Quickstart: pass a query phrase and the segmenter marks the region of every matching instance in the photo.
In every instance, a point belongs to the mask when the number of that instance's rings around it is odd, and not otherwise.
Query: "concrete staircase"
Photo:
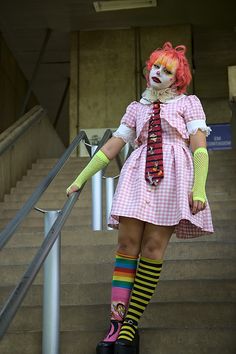
[[[210,152],[210,169],[208,181],[208,194],[213,214],[215,234],[187,241],[179,241],[173,236],[168,248],[160,283],[151,304],[149,305],[141,322],[141,354],[236,354],[236,216],[236,159],[235,151]],[[102,338],[108,326],[110,293],[110,283],[113,267],[113,261],[117,237],[117,231],[92,232],[90,228],[90,215],[91,203],[90,182],[88,182],[65,226],[62,233],[61,335],[61,354],[95,354],[96,343]],[[1,281],[0,292],[0,301],[3,303],[36,252],[43,239],[43,215],[33,210],[1,253],[0,262]],[[42,272],[40,272],[0,345],[0,354],[41,354],[42,302]],[[11,192],[0,205],[0,229],[5,226],[53,165],[56,160],[39,160]],[[87,162],[86,157],[78,161],[72,158],[57,177],[37,205],[42,208],[60,209],[65,201],[65,188]],[[110,166],[111,172],[116,174],[114,167]]]

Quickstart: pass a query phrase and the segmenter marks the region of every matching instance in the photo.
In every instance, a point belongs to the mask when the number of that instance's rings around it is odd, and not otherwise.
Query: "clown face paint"
[[[171,86],[175,81],[175,75],[176,69],[169,69],[165,66],[158,63],[154,63],[152,67],[149,74],[149,82],[151,87],[157,90],[165,89]]]

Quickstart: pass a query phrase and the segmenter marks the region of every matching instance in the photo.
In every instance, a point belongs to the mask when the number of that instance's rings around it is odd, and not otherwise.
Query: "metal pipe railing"
[[[114,186],[114,182],[115,178],[113,177],[106,177],[106,212],[106,220],[107,226],[108,224],[109,218],[112,204],[115,187]],[[111,228],[108,225],[106,229],[111,230]]]
[[[37,202],[43,193],[47,188],[58,173],[66,162],[72,152],[78,145],[81,140],[89,141],[85,132],[81,131],[64,153],[49,173],[38,186],[24,205],[17,213],[13,219],[9,222],[5,228],[0,234],[0,251],[4,246],[8,242],[15,231]],[[86,144],[89,153],[91,156],[91,150]]]
[[[101,170],[92,176],[92,228],[94,231],[98,231],[102,229],[103,222],[102,207],[102,172]],[[93,145],[95,146],[92,146],[92,155],[94,155],[97,149],[97,145]]]
[[[0,155],[1,155],[15,144],[16,141],[33,125],[40,120],[45,112],[43,108],[39,106],[39,107],[36,111],[35,110],[35,108],[33,109],[35,112],[32,113],[33,114],[24,120],[24,119],[25,116],[20,119],[21,121],[21,125],[19,126],[18,127],[17,123],[13,125],[13,130],[11,130],[9,134],[5,137],[3,141],[0,141]],[[22,119],[25,121],[22,122]]]
[[[43,305],[43,317],[42,344],[42,354],[57,354],[61,351],[59,350],[60,346],[60,291],[61,261],[61,237],[60,233],[59,233],[55,242],[44,263]],[[57,218],[59,214],[60,210],[55,211],[44,211],[44,222],[45,238],[47,235]]]
[[[2,338],[5,332],[10,324],[23,300],[46,258],[54,244],[66,220],[79,196],[82,190],[82,187],[78,192],[74,192],[68,199],[64,205],[58,217],[48,233],[41,246],[18,284],[12,292],[3,307],[0,314],[0,339]]]
[[[70,196],[64,205],[56,220],[47,234],[41,246],[18,284],[12,292],[2,308],[0,314],[0,338],[2,338],[10,324],[34,280],[49,253],[57,239],[64,224],[78,198],[81,193],[84,186],[80,190],[70,195]],[[10,222],[1,234],[1,239],[2,247],[10,238],[13,233],[32,207],[35,201],[37,201],[43,192],[56,174],[63,165],[70,154],[78,145],[83,138],[86,142],[86,146],[90,154],[89,141],[85,132],[81,132],[74,140],[44,181],[39,186],[22,208],[23,212],[20,211],[13,220],[13,223]],[[106,141],[111,137],[112,133],[110,130],[107,130],[102,139],[95,152],[97,152]]]

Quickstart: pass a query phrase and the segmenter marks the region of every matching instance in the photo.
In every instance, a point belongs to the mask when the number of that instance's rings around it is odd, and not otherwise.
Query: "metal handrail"
[[[62,228],[74,205],[83,189],[84,185],[79,191],[72,193],[65,203],[55,222],[47,234],[42,244],[20,281],[4,304],[0,313],[0,338],[2,338],[10,324],[29,289],[41,267],[54,244]],[[52,170],[39,186],[29,199],[24,205],[22,215],[20,211],[14,219],[14,223],[9,223],[6,228],[7,230],[4,235],[4,245],[20,223],[35,203],[59,170],[64,165],[65,161],[73,150],[78,146],[79,143],[83,138],[87,144],[90,144],[85,132],[83,131],[77,136]],[[112,135],[111,130],[107,129],[96,150],[96,153]]]
[[[81,131],[78,135],[73,141],[67,149],[62,156],[57,162],[53,168],[49,173],[38,186],[29,198],[24,205],[17,213],[13,219],[7,224],[5,228],[0,234],[0,251],[4,246],[10,239],[13,234],[37,202],[41,196],[61,169],[75,148],[77,147],[81,140],[89,141],[85,132]],[[86,145],[88,151],[91,156],[91,149]]]
[[[57,238],[59,233],[72,209],[80,194],[82,190],[74,193],[70,196],[60,212],[58,217],[50,230],[47,235],[38,251],[18,284],[12,292],[2,308],[0,315],[0,340],[4,335],[16,313],[28,291],[36,276],[54,244]]]
[[[25,118],[28,114],[32,112],[32,110],[25,115],[21,118],[18,120],[22,123],[19,127],[18,121],[14,123],[12,127],[8,128],[6,132],[8,132],[8,130],[10,130],[9,134],[5,137],[3,141],[0,141],[0,155],[1,155],[7,150],[12,147],[19,138],[33,125],[39,120],[40,120],[45,112],[45,111],[42,107],[38,106],[38,107],[34,107],[32,115],[27,118]],[[37,108],[36,112],[35,110]]]

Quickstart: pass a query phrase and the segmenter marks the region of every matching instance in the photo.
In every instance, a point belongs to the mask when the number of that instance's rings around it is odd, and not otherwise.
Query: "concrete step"
[[[165,260],[162,273],[162,279],[167,280],[175,280],[179,279],[183,280],[210,279],[235,279],[236,259],[209,259],[195,260],[189,259],[191,260]],[[61,272],[61,278],[63,283],[78,283],[83,284],[105,282],[111,279],[113,267],[113,262],[105,262],[101,263],[84,263],[79,266],[76,264],[63,264]],[[3,286],[15,284],[18,282],[27,268],[27,265],[0,265],[1,281],[1,285]],[[42,284],[42,272],[41,270],[35,280],[35,284]]]
[[[7,218],[13,218],[18,211],[24,204],[20,202],[16,205],[17,202],[11,202],[0,203],[0,220]],[[236,199],[232,200],[222,201],[220,203],[217,201],[210,201],[210,207],[213,214],[218,211],[222,212],[222,210],[226,212],[234,212],[236,209]],[[91,198],[83,199],[83,204],[80,199],[74,206],[70,215],[78,215],[78,213],[82,213],[81,209],[84,209],[92,211],[92,202]],[[56,211],[59,204],[58,201],[53,201],[47,202],[46,206],[49,207],[51,211],[54,207]],[[42,214],[33,209],[28,215],[27,217],[36,217],[41,218]],[[103,203],[105,206],[105,198],[103,198]],[[37,202],[37,206],[43,203]],[[19,208],[16,208],[18,204]]]
[[[235,328],[223,328],[193,329],[189,328],[172,328],[164,329],[160,328],[154,329],[140,329],[140,353],[147,354],[208,354],[212,352],[215,354],[235,354]],[[97,343],[104,337],[105,333],[104,329],[100,329],[95,331],[75,331],[61,331],[61,353],[68,354],[94,354]],[[5,354],[42,354],[41,344],[42,336],[41,332],[35,332],[9,332],[6,336],[0,343],[0,351]]]
[[[230,149],[232,150],[212,151],[212,150],[208,152],[211,160],[215,160],[220,159],[228,160],[235,159],[236,155],[236,153],[235,149]],[[58,160],[59,159],[53,158],[41,158],[36,161],[36,164],[55,164]],[[82,161],[84,160],[85,161],[89,159],[89,156],[85,156],[87,157],[70,157],[67,163],[74,162]]]
[[[227,181],[221,180],[216,183],[207,183],[207,188],[206,186],[207,194],[210,201],[212,194],[224,192],[236,195],[236,184],[234,183],[235,178],[227,184]],[[37,183],[34,185],[26,181],[21,181],[17,183],[17,187],[11,188],[11,195],[18,195],[16,196],[26,195],[30,196],[34,191],[37,186]],[[66,195],[66,190],[72,181],[63,181],[58,180],[53,182],[45,192],[45,194],[58,193],[62,195]],[[86,185],[86,189],[91,191],[90,184],[90,180]],[[10,197],[6,195],[4,200],[15,200]],[[90,193],[92,192],[87,192]]]
[[[78,173],[89,163],[90,159],[85,159],[81,160],[75,161],[70,161],[65,165],[62,167],[58,174],[69,173],[67,172],[74,173]],[[52,165],[48,165],[42,164],[40,162],[37,164],[33,164],[31,168],[31,169],[28,170],[27,175],[35,174],[46,175],[51,171],[54,166],[52,163]],[[113,171],[118,170],[118,166],[115,160],[114,160],[109,163],[109,164],[106,169],[106,171],[110,171],[109,170]],[[226,164],[227,166],[227,161]]]
[[[64,205],[61,203],[65,202],[66,194],[64,189],[57,191],[52,191],[49,193],[46,192],[40,199],[37,204],[48,203],[49,208],[51,204],[53,208],[58,208],[58,205]],[[22,194],[11,194],[5,195],[5,201],[0,203],[0,209],[8,208],[9,204],[9,208],[18,209],[24,204],[31,194],[25,192]],[[213,193],[208,193],[208,197],[210,205],[215,202],[235,202],[236,198],[236,194],[234,194],[224,191],[218,191],[218,190]],[[92,200],[90,187],[88,182],[83,191],[77,203],[82,204],[91,204]],[[34,191],[32,187],[31,193]],[[105,202],[105,195],[104,200]]]
[[[191,326],[192,329],[206,328],[206,331],[209,327],[218,328],[236,328],[236,303],[223,303],[219,302],[215,303],[191,303],[187,302],[167,303],[156,303],[152,302],[147,308],[140,322],[141,328],[155,329],[158,328],[187,328]],[[106,330],[105,319],[109,319],[109,305],[104,305],[74,306],[69,305],[65,306],[61,306],[61,331],[80,330],[89,330],[94,331],[98,328],[103,328]],[[42,322],[41,318],[42,306],[33,306],[29,308],[23,306],[19,310],[10,327],[10,331],[40,331],[42,327]]]
[[[91,224],[91,208],[80,208],[78,212],[75,209],[73,212],[67,219],[65,224],[68,225],[87,225]],[[43,226],[44,224],[44,220],[43,215],[41,212],[41,217],[36,214],[35,215],[25,219],[22,223],[22,227],[34,227]],[[0,218],[0,229],[3,229],[11,219],[6,217],[4,218]]]
[[[0,218],[7,217],[14,217],[14,216],[17,212],[24,204],[25,203],[20,202],[8,201],[10,202],[0,203]],[[219,211],[226,210],[232,210],[236,208],[236,198],[233,199],[225,201],[219,200],[221,201],[211,200],[210,202],[210,206],[213,213],[216,211],[221,210]],[[73,208],[71,214],[81,211],[81,208],[87,208],[92,206],[92,198],[93,197],[89,196],[86,198],[79,198],[77,202]],[[49,204],[53,207],[54,205],[57,211],[58,201],[54,199],[55,200],[47,201],[47,205]],[[33,209],[28,216],[32,215],[34,217],[39,214]],[[38,205],[42,204],[41,200],[36,204]],[[63,199],[64,203],[67,199],[65,199],[65,194]],[[105,205],[105,198],[103,198],[103,201]]]
[[[14,201],[10,201],[8,202],[0,203],[0,217],[9,213],[9,216],[14,217],[14,216],[23,206],[25,204],[24,201],[19,202],[21,201],[16,202]],[[44,209],[45,205],[46,206],[46,210],[56,210],[61,209],[57,207],[60,205],[63,206],[66,201],[65,196],[64,197],[64,198],[60,200],[59,199],[55,200],[55,198],[51,200],[43,201],[40,200],[36,205],[38,207]],[[91,211],[92,209],[92,202],[91,198],[87,199],[84,199],[83,202],[81,200],[77,202],[74,206],[72,210],[76,210],[78,213],[81,208],[90,208]],[[33,209],[29,212],[36,215],[38,213]],[[105,198],[104,201],[105,203]],[[234,202],[233,200],[232,203]]]
[[[211,160],[219,159],[221,160],[223,158],[227,160],[234,159],[236,156],[236,149],[231,149],[233,150],[225,150],[219,151],[221,150],[215,151],[217,150],[213,151],[212,150],[208,151]],[[48,158],[41,158],[37,160],[36,163],[49,163],[53,161],[54,161],[54,164],[57,160],[58,159]],[[79,157],[70,157],[68,161],[68,162],[72,162],[76,161],[85,160],[90,158],[88,154],[87,156]],[[122,153],[119,155],[122,156]]]
[[[62,241],[62,245],[65,246],[90,245],[92,246],[97,245],[115,245],[117,241],[118,232],[115,230],[109,231],[105,230],[101,231],[95,231],[91,230],[88,226],[72,227],[64,226],[61,239]],[[40,232],[37,227],[37,229],[27,228],[22,228],[20,227],[15,233],[11,239],[5,247],[14,247],[18,246],[25,247],[37,247],[41,245],[44,236],[43,226]],[[196,243],[205,241],[208,242],[236,242],[235,223],[229,226],[228,222],[225,223],[221,222],[220,224],[216,223],[214,225],[215,229],[215,233],[211,235],[202,236],[198,238],[189,239],[185,242],[197,244]],[[175,242],[182,243],[184,239],[178,239],[174,234],[169,243]]]
[[[214,191],[213,187],[207,189],[207,193],[210,205],[210,206],[215,207],[218,202],[218,209],[222,208],[221,207],[221,203],[223,203],[223,209],[230,209],[236,205],[236,186],[232,185],[225,185]],[[54,185],[49,188],[39,200],[37,203],[37,206],[44,204],[47,206],[47,204],[53,202],[52,206],[59,208],[63,206],[67,199],[66,194],[66,188],[62,186],[60,187]],[[6,205],[7,209],[8,203],[12,203],[13,206],[16,201],[15,209],[19,206],[23,205],[31,195],[35,188],[27,186],[20,188],[8,195],[5,195],[4,203],[0,203],[1,210]],[[88,182],[85,187],[78,200],[76,205],[87,206],[92,204],[91,184]],[[105,206],[105,190],[103,196],[103,202]]]
[[[204,303],[209,302],[216,303],[221,302],[230,303],[236,300],[236,284],[235,279],[229,280],[207,280],[209,279],[203,280],[164,280],[162,278],[158,285],[158,289],[155,293],[152,301],[164,303],[175,302],[197,302]],[[101,283],[79,284],[71,283],[61,283],[61,306],[71,305],[75,306],[86,305],[96,305],[105,304],[109,306],[111,293],[111,279],[109,279],[105,282]],[[42,305],[43,286],[34,284],[30,289],[26,296],[23,303],[23,306],[38,306]],[[4,303],[12,290],[13,290],[13,286],[0,286],[0,300],[2,304]]]
[[[236,153],[235,149],[231,149],[233,150],[221,150],[223,151],[218,150],[212,151],[213,150],[209,151],[208,152],[211,160],[220,159],[224,158],[224,160],[233,159],[236,157]],[[46,164],[54,164],[59,160],[56,158],[40,158],[34,163],[37,164],[43,163]],[[67,163],[74,162],[82,161],[84,160],[85,161],[89,159],[89,154],[88,156],[82,157],[70,157],[67,161]]]
[[[73,226],[73,230],[68,230],[68,227],[63,228],[61,240],[62,246],[77,246],[78,244],[83,245],[92,245],[90,246],[99,245],[115,245],[117,241],[117,237],[118,233],[114,230],[110,231],[105,230],[103,231],[94,231],[90,229],[86,226],[82,226],[78,229]],[[16,232],[12,238],[6,246],[7,247],[13,247],[21,245],[23,247],[36,247],[41,245],[44,235],[43,231],[37,231],[29,229],[23,231],[20,229],[16,231]]]
[[[70,216],[86,215],[90,215],[92,210],[92,206],[87,203],[87,206],[81,203],[76,203],[72,210],[70,214]],[[18,211],[17,209],[8,209],[2,210],[0,209],[1,210],[0,217],[0,221],[13,218]],[[34,209],[32,209],[27,216],[27,218],[29,218],[36,219],[34,218],[40,219],[44,218],[44,214]],[[232,202],[232,206],[233,208],[233,204]],[[57,208],[54,209],[57,210]]]
[[[235,197],[231,199],[227,197],[223,201],[219,196],[219,200],[213,199],[212,200],[212,196],[209,202],[212,211],[216,210],[225,209],[230,209],[236,207],[236,197]],[[9,212],[12,217],[13,217],[18,210],[24,205],[24,201],[7,201],[9,202],[4,202],[0,203],[0,216],[5,214],[3,213],[5,212]],[[61,202],[66,201],[65,196],[64,194],[60,199],[55,200],[55,197],[54,199],[42,201],[40,198],[40,201],[36,204],[38,205],[42,204],[46,202],[47,203],[47,207],[50,207],[50,210],[53,210],[53,207],[56,211],[58,208],[58,206]],[[84,196],[83,200],[79,198],[78,202],[74,206],[73,210],[75,209],[77,210],[84,207],[91,207],[92,204],[92,200],[91,195],[87,195],[89,196],[86,199]],[[105,204],[105,198],[103,198],[104,206]],[[80,196],[82,197],[83,192]]]
[[[219,242],[208,242],[206,241],[194,243],[183,242],[179,243],[173,242],[169,244],[165,256],[165,260],[183,260],[187,259],[191,260],[208,259],[236,259],[236,242],[225,243]],[[63,246],[61,252],[61,258],[62,264],[75,264],[80,265],[87,262],[92,264],[93,263],[113,262],[116,246],[117,245],[95,245],[81,246],[78,241],[78,246]],[[38,249],[37,247],[12,247],[6,246],[1,252],[0,265],[14,265],[27,264],[33,257],[36,253]]]
[[[51,188],[47,190],[41,197],[38,202],[38,203],[42,201],[42,202],[50,200],[57,200],[60,202],[64,201],[64,203],[67,199],[66,194],[66,188],[56,188],[48,187]],[[34,187],[26,186],[23,191],[17,190],[16,192],[12,192],[12,194],[5,195],[4,198],[4,202],[10,201],[14,201],[21,202],[26,201],[31,195],[34,191],[35,189]],[[78,199],[82,202],[81,203],[85,200],[90,198],[91,201],[91,188],[88,182],[83,190],[83,191]]]
[[[66,189],[63,188],[59,189],[55,189],[46,191],[37,202],[36,206],[44,208],[45,207],[56,208],[56,210],[64,205],[67,200]],[[18,190],[16,193],[5,195],[5,199],[4,202],[0,203],[0,210],[9,208],[10,209],[19,209],[30,197],[34,190],[26,187],[23,192]],[[92,198],[91,187],[89,183],[87,184],[83,190],[76,203],[74,207],[87,207],[92,205]],[[106,196],[104,192],[102,200],[105,206]]]
[[[117,231],[114,230],[110,231],[102,230],[104,231],[93,231],[91,227],[91,223],[89,222],[85,225],[69,225],[65,224],[62,231],[62,243],[66,244],[71,245],[77,244],[79,238],[81,243],[86,244],[93,244],[93,240],[100,240],[101,243],[106,243],[108,239],[113,239],[111,238],[117,237]],[[235,232],[236,226],[236,220],[231,221],[230,223],[226,220],[218,219],[220,220],[214,220],[214,224],[215,230],[214,234],[202,236],[197,238],[189,239],[188,238],[188,242],[210,241],[214,242],[219,240],[227,242],[236,240],[236,236]],[[43,226],[34,227],[34,228],[27,226],[24,227],[20,226],[16,231],[10,242],[15,245],[21,243],[23,244],[26,243],[30,245],[39,245],[44,234],[44,230]],[[183,239],[177,239],[174,234],[171,240],[177,242],[183,242]],[[103,224],[106,229],[106,226],[105,221]],[[85,234],[86,238],[83,237]],[[105,242],[104,237],[106,240]]]
[[[66,221],[65,226],[76,227],[84,225],[90,227],[92,223],[91,208],[80,208],[77,213],[76,211],[71,214]],[[218,210],[214,211],[213,218],[213,225],[217,221],[228,221],[229,224],[234,223],[235,219],[235,209],[229,210],[231,211],[225,210],[222,211]],[[21,228],[30,228],[34,227],[36,232],[38,227],[43,227],[44,222],[43,218],[36,216],[34,217],[27,218],[21,223]],[[9,222],[10,222],[11,218],[6,218],[0,219],[0,230],[3,230]],[[105,215],[103,221],[105,228],[106,226]]]
[[[215,172],[209,173],[208,179],[207,180],[207,184],[210,189],[213,183],[215,187],[219,185],[230,184],[228,183],[234,184],[235,178],[236,173],[234,173],[230,170],[228,171],[224,170],[222,174],[218,174]],[[69,173],[63,173],[55,177],[53,181],[51,182],[50,186],[60,186],[66,184],[66,185],[70,185],[77,176],[79,174],[72,171]],[[28,176],[24,176],[21,180],[17,182],[16,186],[11,190],[14,191],[19,185],[19,187],[24,186],[35,186],[39,185],[42,181],[44,177],[45,176],[35,175],[26,175]],[[119,174],[115,170],[114,173],[111,173],[111,176],[115,176]],[[105,175],[108,176],[110,175]]]
[[[62,168],[58,173],[55,178],[57,179],[60,178],[66,178],[71,179],[73,180],[86,166],[89,162],[88,160],[88,163],[72,164],[69,165]],[[26,174],[21,178],[25,180],[25,179],[34,177],[38,180],[41,180],[49,174],[52,169],[53,168],[40,166],[36,166],[33,168],[28,170]],[[104,172],[105,177],[106,176],[112,176],[116,175],[120,173],[118,166],[115,162],[111,162],[106,168]],[[234,168],[235,167],[230,165],[227,169],[233,172]],[[222,172],[223,174],[223,170],[222,168]],[[219,172],[220,174],[220,169]]]
[[[209,167],[208,179],[214,179],[214,177],[217,179],[226,179],[231,178],[236,175],[236,165],[228,165],[218,166],[218,162],[217,164],[211,164]],[[77,166],[71,165],[65,166],[59,173],[55,178],[57,179],[64,178],[72,179],[77,174],[87,165],[83,163]],[[39,180],[44,178],[51,170],[50,168],[37,168],[37,166],[36,166],[32,169],[28,170],[26,175],[21,178],[25,180],[33,177],[38,179]],[[117,166],[110,166],[109,164],[109,168],[106,169],[107,172],[116,174],[118,171]],[[227,170],[227,175],[226,173]]]
[[[236,191],[234,187],[235,161],[227,156],[227,167],[224,171],[218,168],[219,174],[215,172],[224,155],[219,153],[220,159],[216,158],[210,168],[215,167],[209,172],[208,187],[208,196],[210,200],[216,231],[215,236],[208,236],[186,241],[178,240],[173,236],[167,252],[159,288],[141,323],[142,341],[142,353],[149,354],[207,354],[211,352],[229,354],[235,353],[235,295],[236,291],[235,272],[236,267],[235,250],[235,242],[228,243],[227,241],[236,241],[235,234],[236,225],[234,216]],[[97,341],[101,339],[108,325],[110,289],[110,282],[112,273],[117,232],[91,232],[87,226],[90,222],[86,217],[87,210],[81,211],[82,207],[87,208],[90,197],[82,193],[78,206],[74,210],[63,231],[62,268],[62,352],[66,354],[94,354]],[[42,270],[36,280],[7,335],[0,344],[0,352],[13,354],[17,347],[17,354],[41,353],[41,318]],[[37,224],[33,229],[31,225],[21,227],[2,254],[0,270],[2,278],[0,292],[0,299],[3,300],[20,278],[26,268],[25,262],[33,257],[42,238],[43,232],[42,223],[38,224],[40,216],[28,219]],[[13,194],[5,198],[11,202],[10,214],[3,205],[0,219],[4,222],[12,217],[17,208],[29,192],[29,183],[35,183],[40,180],[42,164],[37,173],[32,172],[25,180],[28,185],[19,184],[24,193],[13,190]],[[57,176],[59,190],[56,182],[50,187],[49,192],[39,201],[51,203],[58,209],[56,202],[63,205],[66,200],[64,188],[60,183],[65,180],[65,189],[67,185],[67,178],[72,177],[69,164],[62,173]],[[20,240],[22,245],[27,246],[26,249],[15,247]],[[77,221],[83,212],[84,225]],[[75,161],[72,171],[76,171],[79,163]],[[227,181],[221,178],[226,169]],[[14,201],[19,204],[13,208]],[[97,255],[95,264],[93,257]],[[46,163],[53,163],[47,159]]]
[[[91,232],[98,232],[93,230],[92,229],[92,220],[88,218],[89,219],[83,220],[82,218],[78,220],[76,218],[76,225],[73,224],[73,219],[71,222],[69,221],[66,222],[63,227],[63,232],[70,232],[70,238],[68,238],[68,243],[74,244],[74,238],[71,232],[74,232],[77,237],[80,237],[80,230],[86,229],[85,234],[87,235]],[[215,230],[217,231],[213,234],[209,234],[202,236],[198,238],[188,239],[188,242],[193,242],[204,241],[208,241],[208,240],[213,242],[218,241],[218,238],[220,238],[220,241],[224,241],[229,242],[233,241],[234,243],[236,237],[235,233],[232,234],[228,229],[223,232],[219,230]],[[12,236],[13,238],[16,237],[19,239],[17,235],[20,234],[25,234],[27,238],[23,238],[23,243],[25,242],[24,239],[28,239],[35,236],[30,236],[30,234],[36,235],[35,237],[42,235],[44,235],[44,227],[43,223],[38,222],[38,226],[22,225],[21,224],[15,233],[16,236]],[[107,221],[103,220],[104,231],[106,231],[106,222]],[[176,237],[176,241],[181,242],[185,239],[179,239]],[[0,231],[3,231],[7,224],[4,224]],[[225,220],[221,221],[226,221],[231,223],[233,221]],[[175,238],[175,234],[173,234],[173,239]],[[111,230],[112,233],[115,230]],[[219,237],[215,236],[219,234]],[[232,229],[230,226],[230,230]],[[37,242],[37,238],[35,241]],[[62,241],[65,242],[67,241]]]

